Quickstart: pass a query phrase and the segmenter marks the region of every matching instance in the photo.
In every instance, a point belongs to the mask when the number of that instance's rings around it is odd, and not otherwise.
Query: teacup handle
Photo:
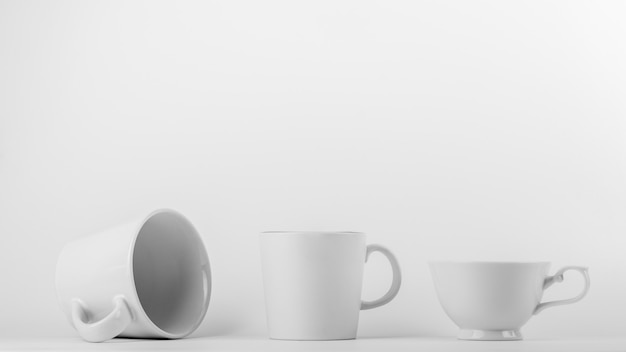
[[[590,279],[588,273],[588,268],[584,267],[572,266],[561,268],[555,275],[547,277],[544,281],[543,288],[544,291],[546,289],[556,282],[562,282],[564,279],[564,273],[569,270],[579,271],[582,274],[585,281],[585,285],[581,293],[574,297],[569,299],[546,302],[538,304],[533,314],[537,314],[547,308],[556,306],[561,305],[571,304],[579,301],[586,296],[590,286]]]
[[[389,303],[397,294],[401,285],[401,273],[398,261],[391,251],[385,247],[377,244],[372,244],[367,246],[365,261],[367,261],[372,252],[381,252],[389,261],[392,268],[392,281],[391,286],[385,295],[378,299],[373,301],[362,301],[361,306],[361,310],[372,309]]]
[[[125,299],[122,295],[117,295],[113,300],[115,305],[113,311],[97,322],[89,322],[89,314],[84,303],[78,299],[73,299],[71,305],[71,309],[73,325],[84,340],[91,342],[102,342],[113,338],[120,334],[130,323],[133,319],[129,306]]]

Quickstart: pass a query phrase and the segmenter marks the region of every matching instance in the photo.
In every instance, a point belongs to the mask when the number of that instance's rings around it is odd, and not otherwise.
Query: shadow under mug
[[[61,251],[56,268],[56,290],[61,309],[82,338],[91,342],[101,342],[117,336],[139,338],[181,338],[191,333],[199,326],[207,311],[211,288],[211,280],[209,263],[205,248],[199,235],[193,226],[183,215],[171,210],[162,209],[153,212],[147,216],[116,227],[69,242]]]
[[[522,340],[520,328],[533,316],[550,307],[578,302],[587,294],[590,283],[587,268],[572,266],[564,267],[551,276],[547,275],[551,264],[547,262],[430,262],[430,268],[439,300],[446,313],[461,330],[457,338],[467,340]],[[576,296],[569,299],[547,302],[541,302],[543,292],[554,283],[563,281],[565,272],[570,270],[580,272],[585,281],[583,290]]]
[[[273,339],[298,340],[332,340],[356,338],[359,311],[381,306],[391,301],[399,291],[401,280],[401,272],[395,256],[385,247],[373,244],[366,245],[366,234],[353,232],[265,232],[260,235],[263,278],[269,336]],[[361,301],[361,294],[364,264],[372,252],[380,252],[390,261],[393,274],[391,286],[384,296],[374,301],[368,302]]]

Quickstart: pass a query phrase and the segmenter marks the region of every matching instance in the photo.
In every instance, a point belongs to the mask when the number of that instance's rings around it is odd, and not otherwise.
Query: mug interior
[[[173,337],[181,337],[194,331],[200,323],[207,309],[210,289],[208,258],[200,237],[189,221],[177,213],[167,211],[157,213],[148,218],[138,233],[133,252],[133,276],[136,290],[141,306],[150,320],[160,329]]]

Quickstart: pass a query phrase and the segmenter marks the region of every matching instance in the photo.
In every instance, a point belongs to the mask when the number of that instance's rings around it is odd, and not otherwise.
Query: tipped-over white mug
[[[395,256],[383,246],[372,244],[366,245],[366,234],[353,232],[265,232],[260,235],[263,276],[269,333],[271,339],[302,340],[331,340],[356,338],[359,311],[381,306],[391,301],[399,291],[401,280],[401,272]],[[379,252],[388,258],[391,264],[393,275],[391,286],[384,296],[371,302],[361,301],[361,294],[364,264],[372,252]]]
[[[208,308],[211,286],[209,262],[203,242],[192,224],[175,210],[156,210],[147,216],[102,232],[80,238],[66,244],[59,257],[56,269],[56,288],[60,306],[72,325],[83,339],[92,342],[101,342],[117,336],[140,338],[181,338],[193,332],[202,321]]]
[[[587,268],[571,266],[560,269],[552,276],[547,275],[551,264],[547,262],[430,262],[430,268],[440,303],[447,314],[461,330],[457,338],[465,340],[522,340],[520,328],[533,316],[550,307],[578,302],[587,294],[590,283]],[[556,282],[562,282],[564,273],[569,270],[580,272],[585,280],[584,288],[578,295],[570,299],[547,302],[541,302],[543,291]]]

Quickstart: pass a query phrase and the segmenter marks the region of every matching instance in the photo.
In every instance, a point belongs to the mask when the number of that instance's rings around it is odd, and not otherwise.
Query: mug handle
[[[546,277],[543,286],[543,291],[549,287],[556,282],[562,282],[564,279],[564,272],[571,270],[577,271],[582,274],[585,281],[585,285],[581,293],[574,297],[569,299],[546,302],[541,303],[537,305],[533,314],[535,315],[547,308],[556,306],[561,305],[571,304],[579,301],[586,296],[590,286],[590,279],[588,273],[588,268],[584,267],[572,266],[567,266],[569,267],[564,267],[555,273],[555,275]]]
[[[90,342],[102,342],[113,338],[120,334],[131,322],[133,318],[131,311],[123,295],[116,295],[113,300],[115,305],[113,311],[97,322],[89,322],[89,314],[84,303],[80,300],[76,298],[71,301],[71,308],[72,320],[75,328],[83,339]]]
[[[391,265],[393,274],[391,286],[385,295],[378,299],[373,301],[361,301],[361,310],[372,309],[389,303],[397,294],[401,285],[401,273],[398,261],[389,249],[377,244],[372,244],[367,246],[365,261],[367,261],[372,252],[380,252],[388,259]]]

